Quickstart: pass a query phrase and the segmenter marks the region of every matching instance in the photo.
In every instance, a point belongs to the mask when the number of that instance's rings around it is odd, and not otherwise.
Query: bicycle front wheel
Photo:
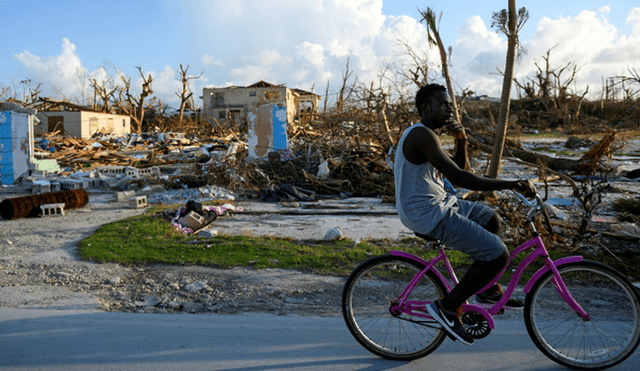
[[[589,316],[587,322],[567,305],[554,286],[554,276],[550,271],[541,277],[526,296],[524,311],[526,328],[535,345],[548,357],[559,364],[576,369],[603,369],[620,363],[632,354],[640,342],[640,298],[636,289],[622,274],[604,264],[588,261],[582,261],[559,266],[558,270],[570,294]]]
[[[423,357],[435,350],[445,339],[446,333],[438,323],[431,319],[411,315],[400,309],[394,311],[394,305],[402,292],[408,285],[414,276],[424,270],[424,265],[408,258],[385,255],[369,259],[358,266],[351,274],[345,284],[342,299],[343,316],[350,331],[359,343],[373,353],[386,359],[403,360],[411,360]],[[407,300],[412,301],[419,301],[423,304],[444,296],[445,290],[443,283],[431,272],[426,272],[412,290]]]

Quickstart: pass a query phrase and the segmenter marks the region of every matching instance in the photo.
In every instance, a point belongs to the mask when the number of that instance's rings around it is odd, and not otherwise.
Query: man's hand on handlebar
[[[519,180],[514,182],[513,189],[517,191],[527,198],[530,199],[534,198],[537,193],[536,187],[535,186],[531,180]]]

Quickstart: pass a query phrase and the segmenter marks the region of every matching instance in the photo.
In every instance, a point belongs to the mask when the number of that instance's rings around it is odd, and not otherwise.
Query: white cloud
[[[110,79],[110,84],[122,86],[122,80],[121,76],[125,76],[124,71],[118,70],[113,77],[103,67],[99,67],[92,71],[88,71],[77,54],[75,45],[68,39],[63,38],[61,55],[49,57],[40,57],[28,51],[22,52],[14,56],[34,75],[35,83],[42,82],[42,96],[63,94],[55,98],[69,100],[82,103],[88,103],[87,98],[91,89],[89,80],[96,79],[99,84]],[[160,72],[142,70],[146,78],[150,73],[153,78],[152,87],[154,95],[166,103],[174,105],[179,101],[175,93],[183,89],[177,72],[168,65]],[[131,90],[132,94],[138,94],[143,80],[136,69],[134,75],[130,76],[132,81]]]
[[[561,74],[562,83],[571,76],[574,66],[578,69],[573,83],[570,87],[576,93],[581,94],[589,87],[589,94],[599,95],[602,79],[623,73],[636,61],[640,60],[640,50],[637,46],[640,42],[640,8],[632,9],[626,22],[634,28],[633,35],[619,35],[619,31],[608,21],[606,8],[597,13],[592,11],[581,11],[574,17],[542,18],[537,25],[535,34],[531,40],[520,40],[526,51],[519,63],[514,68],[515,77],[522,82],[535,79],[536,65],[545,68],[545,57],[548,51],[550,68],[558,72],[564,67],[570,64]],[[500,94],[502,78],[496,71],[504,71],[506,47],[506,38],[488,30],[480,18],[473,17],[460,26],[453,54],[453,74],[461,88],[468,87],[475,92],[496,96]]]
[[[211,45],[210,54],[218,54],[215,50],[225,49],[225,63],[236,85],[243,85],[260,79],[308,89],[314,84],[325,84],[328,79],[334,80],[332,85],[337,87],[348,57],[355,75],[361,80],[375,80],[388,62],[398,54],[398,37],[410,38],[410,42],[426,44],[426,33],[424,28],[412,17],[387,17],[382,12],[382,0],[318,0],[293,2],[289,0],[255,0],[237,16],[221,17],[215,15],[225,11],[207,2],[194,2],[189,12],[197,18],[194,22],[202,23],[204,28],[193,42],[199,45]],[[265,58],[262,50],[277,51],[281,59]],[[241,2],[238,7],[248,6],[249,2]],[[216,19],[216,22],[207,22],[208,19]],[[242,41],[238,43],[238,34]]]
[[[77,97],[81,92],[80,78],[87,74],[87,70],[82,64],[76,53],[76,46],[71,43],[69,39],[65,38],[63,40],[61,54],[57,56],[44,58],[35,55],[28,51],[17,54],[15,58],[34,74],[34,78],[53,89],[60,92],[68,98]]]
[[[164,102],[173,101],[177,100],[176,92],[182,92],[182,83],[179,81],[180,77],[175,70],[169,66],[165,66],[163,70],[158,73],[154,72],[147,72],[143,70],[146,78],[150,73],[153,78],[152,87],[154,94]],[[142,86],[142,78],[138,78],[135,84],[137,86]]]
[[[410,16],[386,16],[382,11],[382,0],[316,0],[302,1],[280,0],[200,0],[184,4],[191,22],[198,25],[198,32],[191,38],[204,79],[193,81],[194,86],[213,86],[246,85],[260,80],[308,89],[330,84],[330,93],[339,87],[347,58],[354,76],[364,83],[376,81],[387,66],[406,69],[412,62],[403,43],[418,53],[427,55],[430,70],[440,72],[438,50],[429,47],[425,25]],[[601,85],[601,78],[622,74],[640,58],[640,6],[630,10],[626,20],[633,32],[624,36],[608,21],[610,7],[606,6],[597,11],[582,11],[572,17],[544,18],[534,25],[536,31],[532,39],[521,41],[527,52],[514,70],[517,79],[531,78],[536,71],[535,63],[543,63],[543,58],[550,49],[551,67],[560,67],[572,62],[581,69],[577,76],[576,91],[590,83],[593,92]],[[499,95],[502,83],[497,71],[505,68],[506,38],[488,27],[480,17],[471,17],[458,27],[450,70],[458,87],[471,89],[479,94]],[[14,56],[37,78],[62,91],[69,99],[82,93],[77,73],[100,80],[108,78],[109,73],[102,68],[89,71],[82,63],[74,45],[64,38],[60,54],[52,57],[40,57],[27,50]],[[161,71],[153,72],[155,93],[169,105],[176,101],[175,92],[180,89],[178,72],[167,66]],[[139,77],[136,69],[129,73],[134,80]],[[132,87],[139,88],[137,81]]]
[[[632,27],[634,35],[640,35],[640,8],[636,6],[636,8],[631,9],[630,13],[626,20],[626,23]]]
[[[214,57],[208,54],[204,54],[201,58],[201,61],[204,66],[223,66],[224,64],[222,60]]]

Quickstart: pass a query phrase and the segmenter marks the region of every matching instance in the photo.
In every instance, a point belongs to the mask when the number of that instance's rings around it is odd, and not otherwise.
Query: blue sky
[[[338,89],[347,58],[359,82],[379,81],[383,70],[398,71],[407,69],[406,45],[427,56],[428,63],[437,72],[439,59],[437,51],[428,49],[425,25],[419,23],[418,7],[423,8],[426,2],[382,0],[203,0],[181,1],[120,0],[104,1],[17,0],[0,2],[0,88],[7,90],[3,98],[21,93],[29,86],[42,82],[43,96],[68,99],[83,103],[90,90],[85,78],[110,79],[118,83],[118,73],[132,77],[134,85],[139,77],[136,66],[154,77],[154,93],[167,104],[176,105],[180,64],[189,67],[189,75],[203,75],[200,79],[192,80],[192,89],[198,97],[205,86],[245,85],[261,80],[324,93],[328,82],[330,93]],[[524,81],[532,76],[545,53],[551,49],[551,65],[559,67],[571,62],[580,68],[574,88],[580,94],[588,85],[591,93],[600,92],[603,78],[623,74],[630,68],[640,68],[640,6],[628,1],[537,1],[517,1],[517,7],[526,7],[531,15],[519,36],[527,52],[516,69],[516,77]],[[494,1],[438,1],[430,5],[442,18],[440,29],[445,46],[453,46],[452,73],[458,89],[468,88],[479,94],[499,95],[501,81],[496,71],[504,68],[506,39],[490,28],[492,12],[508,7],[508,0]]]

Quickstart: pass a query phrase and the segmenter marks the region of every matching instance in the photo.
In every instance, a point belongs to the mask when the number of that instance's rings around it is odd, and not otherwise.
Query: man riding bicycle
[[[491,281],[507,264],[509,257],[508,250],[499,236],[501,228],[501,218],[494,210],[484,204],[463,200],[445,192],[444,177],[453,184],[470,190],[485,191],[512,189],[531,197],[536,193],[531,181],[511,181],[482,177],[467,171],[467,137],[462,125],[454,121],[452,101],[444,86],[437,84],[430,84],[421,88],[416,95],[416,106],[422,121],[411,126],[404,131],[396,152],[394,168],[396,207],[402,223],[417,234],[426,235],[470,256],[473,262],[458,284],[443,298],[434,302],[426,309],[452,336],[468,345],[473,344],[473,338],[468,335],[460,319],[462,305],[465,301]],[[436,131],[446,126],[452,133],[457,146],[453,158],[443,150]],[[499,286],[495,286],[478,295],[477,300],[493,303],[500,299],[501,293]],[[511,300],[506,306],[521,306],[522,304]]]

